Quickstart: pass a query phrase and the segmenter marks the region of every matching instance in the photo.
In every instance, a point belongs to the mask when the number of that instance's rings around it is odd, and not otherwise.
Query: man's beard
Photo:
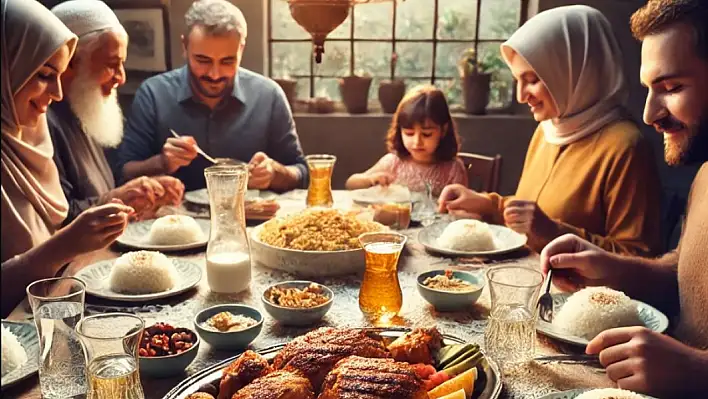
[[[84,132],[101,146],[105,148],[116,148],[122,140],[123,134],[123,115],[119,103],[116,89],[112,90],[109,96],[104,96],[102,89],[89,73],[80,70],[67,92],[67,98],[72,110],[78,119]]]
[[[207,76],[198,77],[192,70],[188,63],[187,65],[190,78],[193,87],[203,96],[207,98],[221,98],[232,91],[233,85],[233,79],[226,78],[222,78],[215,80],[212,79]],[[210,91],[205,85],[208,83],[215,83],[217,84],[226,83],[223,89],[218,92]]]
[[[687,134],[678,134],[672,135],[664,134],[665,160],[669,166],[685,165],[708,162],[708,115],[695,127],[690,129]]]

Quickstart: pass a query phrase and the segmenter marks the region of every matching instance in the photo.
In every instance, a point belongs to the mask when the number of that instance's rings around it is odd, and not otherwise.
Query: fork
[[[602,367],[598,355],[574,354],[568,355],[559,355],[543,356],[534,358],[535,361],[542,363],[554,362],[570,364],[581,364],[596,367]]]
[[[215,164],[219,163],[215,159],[204,152],[199,146],[195,145],[195,148],[197,152],[209,161],[214,164]],[[169,129],[172,135],[176,138],[181,138],[181,136],[171,129]]]
[[[539,311],[539,315],[541,319],[549,323],[551,323],[553,319],[553,299],[549,291],[552,283],[552,269],[549,269],[548,274],[548,282],[545,293],[540,297],[538,303]]]

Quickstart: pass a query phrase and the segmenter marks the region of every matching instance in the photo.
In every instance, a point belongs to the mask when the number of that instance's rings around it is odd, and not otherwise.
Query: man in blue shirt
[[[200,0],[193,3],[185,16],[187,31],[182,37],[187,66],[151,78],[142,83],[135,96],[118,157],[123,181],[137,176],[169,174],[179,178],[189,191],[205,187],[204,168],[212,164],[196,153],[197,146],[213,157],[233,158],[249,163],[249,188],[282,191],[304,186],[307,182],[307,168],[290,109],[283,91],[274,81],[239,66],[248,32],[244,16],[237,7],[225,0]],[[170,128],[181,135],[180,139],[172,137]]]

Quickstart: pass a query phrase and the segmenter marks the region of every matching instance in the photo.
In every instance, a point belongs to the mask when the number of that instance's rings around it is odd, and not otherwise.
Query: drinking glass
[[[249,288],[251,280],[251,267],[250,248],[246,230],[245,208],[244,204],[248,178],[248,169],[246,165],[216,165],[205,169],[205,175],[209,197],[211,226],[206,253],[206,269],[208,283],[211,291],[219,293],[238,293]]]
[[[332,207],[333,201],[331,185],[331,181],[334,165],[336,161],[336,156],[323,154],[309,155],[305,157],[309,171],[309,184],[306,203],[308,207]]]
[[[536,332],[535,327],[537,316],[535,309],[538,296],[543,280],[542,274],[538,271],[530,268],[518,266],[500,266],[491,268],[487,272],[487,277],[491,298],[491,308],[487,327],[485,331],[485,346],[490,355],[502,365],[527,361],[533,357],[536,339]]]
[[[88,379],[89,383],[87,399],[119,398],[124,399],[144,399],[144,395],[140,380],[138,361],[138,352],[141,335],[144,328],[144,321],[136,315],[123,313],[107,313],[86,317],[79,322],[76,329],[86,354]]]
[[[397,272],[398,259],[407,239],[405,235],[392,232],[379,233],[379,232],[361,234],[358,239],[365,252],[366,268],[359,295],[359,305],[362,312],[373,319],[386,323],[398,314],[402,307],[402,292],[399,282]]]
[[[86,361],[80,340],[75,331],[76,324],[83,318],[85,295],[85,284],[77,278],[67,277],[63,278],[52,278],[35,281],[27,287],[28,300],[31,306],[39,339],[39,378],[41,394],[44,399],[84,398],[87,392]]]
[[[374,221],[380,223],[393,229],[406,229],[409,227],[411,219],[411,208],[412,206],[410,201],[404,202],[390,202],[377,204],[373,204],[372,207],[374,210]]]

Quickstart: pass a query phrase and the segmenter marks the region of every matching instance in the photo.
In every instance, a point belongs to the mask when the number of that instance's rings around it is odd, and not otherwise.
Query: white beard
[[[105,148],[116,148],[122,140],[123,134],[123,115],[118,100],[117,92],[114,88],[108,97],[104,97],[101,89],[92,78],[89,73],[79,73],[72,83],[66,94],[72,110],[80,122],[83,131],[100,145]]]

